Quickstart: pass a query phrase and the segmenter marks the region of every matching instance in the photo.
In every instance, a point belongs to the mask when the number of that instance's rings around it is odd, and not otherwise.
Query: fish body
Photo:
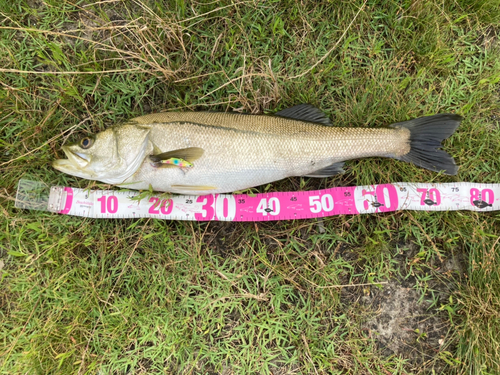
[[[452,158],[443,151],[437,150],[442,140],[452,134],[460,122],[460,117],[455,115],[437,115],[395,124],[388,128],[332,127],[329,121],[318,109],[308,105],[300,105],[271,116],[249,115],[230,113],[196,112],[168,112],[152,114],[136,118],[124,124],[99,133],[89,142],[83,140],[77,144],[62,147],[69,159],[56,160],[53,165],[56,169],[77,176],[118,185],[131,189],[148,189],[150,185],[157,191],[197,195],[238,191],[293,176],[327,177],[341,172],[344,160],[377,156],[394,158],[412,162],[425,168],[455,174],[457,170]],[[158,163],[161,158],[168,160],[174,158],[181,159],[189,163],[189,168],[159,168]],[[427,148],[432,148],[434,155],[429,156]]]

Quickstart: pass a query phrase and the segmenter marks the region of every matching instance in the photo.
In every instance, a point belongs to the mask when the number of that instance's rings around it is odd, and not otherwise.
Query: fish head
[[[114,184],[122,182],[127,178],[134,174],[141,165],[148,152],[152,151],[152,145],[148,138],[149,129],[133,125],[124,125],[116,128],[110,128],[93,136],[85,136],[77,142],[61,147],[68,159],[59,159],[54,161],[52,166],[59,171],[78,177]]]

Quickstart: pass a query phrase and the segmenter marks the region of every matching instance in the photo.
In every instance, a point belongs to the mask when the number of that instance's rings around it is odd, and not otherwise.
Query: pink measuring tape
[[[342,187],[311,191],[262,193],[253,195],[243,194],[215,194],[200,196],[173,196],[166,200],[155,196],[138,201],[131,200],[139,192],[123,191],[92,191],[68,187],[51,187],[47,210],[61,214],[95,218],[153,218],[173,220],[214,221],[262,221],[303,219],[325,217],[337,215],[349,215],[408,210],[435,211],[469,210],[474,211],[491,211],[500,210],[500,184],[484,184],[461,182],[457,183],[396,183],[364,186]]]

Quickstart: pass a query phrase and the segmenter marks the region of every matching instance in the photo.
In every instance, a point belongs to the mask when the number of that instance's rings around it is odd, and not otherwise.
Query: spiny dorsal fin
[[[343,167],[345,163],[343,161],[331,165],[322,169],[312,172],[312,173],[305,176],[303,177],[307,177],[320,178],[329,177],[334,175],[344,173]]]
[[[317,123],[325,125],[332,126],[330,119],[319,109],[309,104],[301,104],[283,110],[276,113],[275,115],[292,119],[304,121]]]
[[[189,148],[181,149],[174,150],[159,154],[150,156],[150,160],[154,162],[161,162],[159,161],[175,158],[182,159],[191,162],[198,159],[203,155],[204,151],[202,148],[194,147]]]

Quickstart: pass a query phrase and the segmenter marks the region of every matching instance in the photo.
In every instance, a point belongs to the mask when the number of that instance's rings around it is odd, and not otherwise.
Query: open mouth
[[[86,167],[89,164],[90,160],[88,156],[83,154],[74,152],[70,150],[68,146],[63,146],[62,149],[67,157],[67,159],[61,159],[55,160],[52,164],[54,168],[63,172],[73,174],[71,173]]]
[[[70,162],[77,165],[82,168],[86,167],[89,162],[89,158],[87,155],[71,151],[68,146],[63,146],[62,149]]]

